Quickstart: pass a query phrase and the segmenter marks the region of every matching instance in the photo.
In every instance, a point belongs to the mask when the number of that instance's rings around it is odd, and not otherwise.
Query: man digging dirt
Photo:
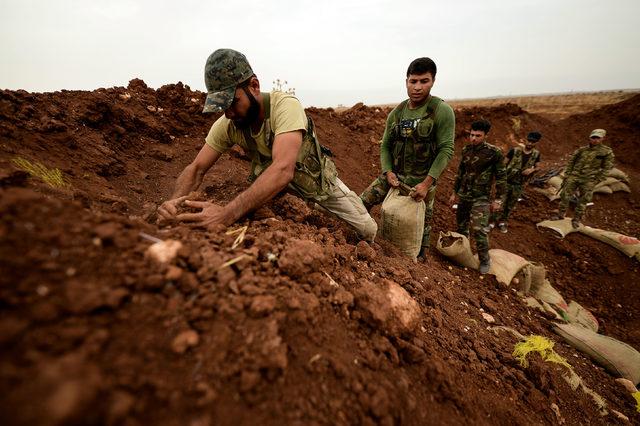
[[[503,154],[499,148],[488,143],[486,137],[492,125],[486,120],[478,120],[471,123],[470,142],[463,148],[456,178],[453,189],[454,193],[450,197],[449,201],[452,205],[457,202],[458,206],[456,214],[457,232],[469,237],[469,226],[471,226],[478,253],[480,263],[479,270],[482,275],[490,271],[490,261],[488,236],[489,228],[488,224],[491,211],[497,211],[502,203],[502,198],[506,188],[506,173],[503,161]],[[494,201],[490,203],[492,188],[494,180],[496,188]]]
[[[613,165],[614,155],[611,148],[602,144],[606,135],[605,129],[594,129],[589,136],[589,144],[579,148],[573,153],[565,169],[565,177],[560,194],[560,200],[559,208],[552,214],[552,219],[558,220],[564,218],[569,204],[569,199],[577,193],[577,201],[571,226],[576,229],[580,227],[582,218],[586,209],[586,205],[591,201],[595,185],[604,179]]]
[[[373,241],[377,231],[377,224],[368,213],[358,196],[338,178],[335,164],[324,154],[315,134],[312,120],[307,117],[301,103],[292,95],[277,91],[266,93],[260,92],[260,83],[244,55],[232,49],[219,49],[210,55],[205,66],[205,82],[208,92],[203,112],[225,112],[213,125],[205,140],[205,144],[192,162],[179,174],[171,199],[164,202],[158,209],[159,217],[194,223],[200,226],[219,224],[230,225],[264,204],[287,187],[306,200],[315,202],[353,227],[364,240]],[[188,200],[186,195],[200,187],[205,174],[234,143],[240,145],[252,160],[251,186],[224,207],[210,202]],[[190,207],[201,208],[201,212],[177,214],[180,203]]]
[[[383,201],[390,189],[399,187],[401,182],[413,187],[412,196],[416,202],[425,201],[426,205],[424,223],[424,229],[419,257],[425,259],[428,251],[437,180],[453,155],[455,124],[455,116],[452,108],[441,99],[429,94],[434,84],[437,70],[434,61],[429,58],[424,57],[413,60],[407,69],[406,84],[408,99],[400,103],[388,116],[380,150],[381,168],[382,174],[371,183],[360,196],[368,210]]]

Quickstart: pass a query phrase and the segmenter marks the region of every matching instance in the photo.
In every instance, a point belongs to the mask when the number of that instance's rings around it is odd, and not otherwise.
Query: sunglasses
[[[593,140],[597,139],[601,139],[601,137],[599,136],[592,136],[589,138]]]

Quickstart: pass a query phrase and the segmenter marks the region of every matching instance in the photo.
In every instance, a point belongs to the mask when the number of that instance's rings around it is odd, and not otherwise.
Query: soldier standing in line
[[[397,188],[401,181],[415,189],[411,194],[416,202],[425,201],[426,206],[422,241],[419,257],[425,259],[428,251],[437,180],[453,155],[455,124],[455,117],[453,109],[439,98],[431,95],[430,91],[434,84],[437,70],[434,61],[429,58],[424,57],[413,60],[407,69],[406,84],[408,99],[400,103],[388,116],[380,150],[382,174],[371,183],[360,196],[368,210],[382,202],[391,188]]]
[[[456,179],[453,188],[454,192],[449,199],[450,204],[458,203],[456,215],[458,233],[469,236],[469,228],[470,224],[476,245],[480,262],[479,272],[484,275],[490,270],[489,244],[488,237],[490,212],[499,210],[506,185],[506,173],[503,161],[502,151],[497,147],[487,143],[487,135],[492,125],[486,120],[479,120],[472,123],[469,137],[471,143],[466,145],[463,149]],[[494,180],[496,188],[493,202],[490,201]]]
[[[498,229],[503,233],[508,232],[507,225],[508,217],[518,201],[528,180],[536,170],[540,159],[540,152],[535,147],[540,140],[542,136],[541,132],[535,131],[528,133],[524,148],[516,147],[511,148],[506,157],[507,164],[506,166],[507,186],[504,203],[502,207],[502,211],[494,213],[494,222],[498,222]]]
[[[580,227],[587,203],[591,201],[595,185],[604,179],[613,165],[614,155],[611,148],[603,144],[606,134],[605,129],[594,129],[589,136],[589,144],[579,148],[573,153],[565,169],[565,179],[561,188],[559,209],[554,212],[552,219],[558,220],[564,218],[568,207],[570,197],[577,193],[577,203],[571,225],[576,229]]]

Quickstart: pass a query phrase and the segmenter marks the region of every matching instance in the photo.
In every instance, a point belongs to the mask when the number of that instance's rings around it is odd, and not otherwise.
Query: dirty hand
[[[395,173],[388,171],[386,174],[387,181],[392,187],[397,188],[399,185],[399,181]]]
[[[165,201],[158,207],[157,212],[160,218],[168,220],[174,219],[177,213],[177,208],[183,201],[187,199],[187,196],[181,197]]]
[[[449,199],[449,203],[452,207],[457,202],[457,198],[455,194],[451,194],[450,198]]]
[[[413,199],[417,202],[423,201],[425,199],[428,192],[430,188],[431,187],[423,182],[421,182],[421,183],[415,186],[410,194]]]
[[[533,168],[527,168],[522,171],[522,174],[525,176],[527,176],[534,172],[535,169]]]
[[[496,200],[494,201],[493,201],[490,207],[491,212],[501,211],[502,201],[500,200]]]
[[[202,201],[185,200],[183,205],[202,209],[201,212],[195,213],[184,213],[176,216],[176,219],[183,222],[191,222],[191,226],[198,227],[207,227],[216,224],[220,224],[229,225],[230,223],[229,219],[226,214],[224,207],[210,202]]]

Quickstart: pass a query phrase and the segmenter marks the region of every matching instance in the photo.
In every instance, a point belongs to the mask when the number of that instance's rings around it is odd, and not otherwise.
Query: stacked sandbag
[[[448,258],[457,265],[473,269],[478,269],[479,265],[478,257],[474,255],[471,249],[469,241],[467,237],[456,232],[450,231],[444,233],[440,231],[438,240],[436,244],[436,249],[442,254]]]
[[[535,224],[539,228],[548,228],[558,233],[563,238],[567,235],[574,232],[578,232],[605,243],[615,248],[630,257],[634,257],[640,261],[640,240],[634,237],[629,236],[612,231],[603,230],[586,226],[581,226],[577,229],[572,227],[570,218],[565,218],[560,220],[548,220]]]
[[[564,325],[556,323],[554,329],[568,344],[590,356],[594,361],[600,364],[613,374],[629,380],[636,384],[640,383],[640,352],[628,345],[610,337],[598,334],[598,321],[592,313],[575,301],[566,302],[562,295],[554,288],[546,277],[546,269],[543,264],[531,262],[517,255],[501,250],[490,250],[492,265],[490,272],[494,274],[499,282],[509,285],[513,282],[519,284],[518,291],[528,306],[539,309],[552,315]],[[478,261],[472,252],[467,237],[453,232],[440,233],[437,246],[438,251],[459,265],[467,267],[477,267]],[[517,275],[519,280],[513,280]]]
[[[424,226],[424,219],[426,207],[423,201],[417,202],[411,197],[406,195],[402,195],[399,189],[393,188],[388,193],[381,207],[382,231],[382,237],[398,247],[402,253],[415,260],[420,252],[422,241]]]
[[[624,235],[616,232],[603,230],[586,226],[579,228],[579,232],[605,243],[617,249],[630,257],[634,257],[640,261],[640,241],[636,238]]]
[[[553,330],[575,348],[586,354],[614,375],[627,379],[637,385],[640,381],[640,352],[626,344],[610,337],[599,334],[578,324],[558,324]]]
[[[594,186],[594,193],[609,194],[620,191],[630,193],[629,178],[627,174],[619,169],[613,167],[607,174],[606,178]],[[565,177],[563,172],[548,179],[544,187],[535,187],[534,190],[543,194],[551,201],[558,199],[561,188]]]

